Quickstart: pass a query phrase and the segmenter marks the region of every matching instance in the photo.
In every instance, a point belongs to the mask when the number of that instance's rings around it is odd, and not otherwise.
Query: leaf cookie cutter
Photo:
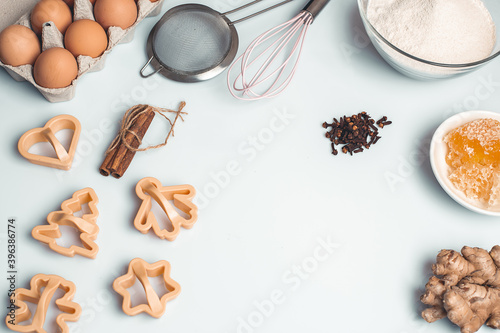
[[[19,309],[14,310],[14,314],[10,313],[6,318],[6,326],[13,331],[26,333],[29,332],[46,333],[46,330],[43,328],[51,301],[56,291],[60,289],[65,292],[63,297],[54,301],[61,312],[56,318],[56,322],[61,332],[66,333],[70,331],[65,321],[70,321],[74,322],[78,320],[82,312],[81,306],[72,301],[76,288],[73,283],[55,275],[36,274],[30,281],[30,289],[19,288],[13,293],[10,304],[14,304]],[[36,310],[33,316],[25,301],[37,304]],[[32,322],[27,325],[18,325],[28,319],[32,318]]]
[[[89,258],[95,259],[99,249],[97,245],[94,241],[97,237],[99,230],[96,221],[99,214],[96,205],[98,202],[98,198],[95,192],[92,188],[85,188],[74,193],[72,197],[61,204],[61,211],[50,212],[47,217],[48,225],[42,225],[34,227],[32,231],[32,236],[37,240],[48,245],[54,251],[65,256],[72,257],[76,254]],[[61,225],[70,226],[80,231],[80,239],[84,247],[73,245],[68,248],[58,245],[56,239],[62,236],[60,229]],[[81,218],[73,215],[82,209],[82,206],[87,203],[90,211],[90,214],[84,214]]]
[[[123,297],[123,301],[122,308],[125,313],[130,316],[134,316],[140,313],[144,312],[156,318],[160,318],[165,312],[167,302],[177,297],[181,290],[180,285],[170,277],[170,273],[171,267],[169,262],[163,260],[150,264],[140,258],[135,258],[129,263],[128,272],[124,275],[117,278],[113,283],[113,289]],[[127,289],[132,287],[136,281],[136,277],[143,286],[148,304],[141,304],[132,308],[131,296]],[[169,291],[161,297],[157,295],[149,280],[150,277],[157,277],[162,276],[166,289]]]
[[[198,217],[198,209],[196,205],[191,202],[196,192],[193,186],[189,185],[167,186],[163,187],[160,181],[152,177],[147,177],[139,181],[136,186],[136,193],[143,201],[134,220],[134,226],[140,231],[145,234],[152,228],[155,234],[162,239],[166,239],[170,241],[175,240],[180,231],[180,227],[187,229],[192,228]],[[152,206],[152,200],[155,200],[166,214],[172,225],[172,230],[161,229],[156,218],[151,210]],[[170,200],[174,200],[174,205],[180,210],[190,217],[187,219],[181,216],[170,202]]]
[[[60,115],[51,119],[41,128],[34,128],[23,134],[18,143],[18,150],[22,156],[32,163],[39,165],[65,170],[69,170],[71,166],[76,150],[81,130],[81,124],[75,117],[68,115]],[[57,158],[29,153],[29,150],[35,143],[47,142],[51,144],[55,151]],[[63,129],[69,129],[74,131],[68,152],[54,134]]]

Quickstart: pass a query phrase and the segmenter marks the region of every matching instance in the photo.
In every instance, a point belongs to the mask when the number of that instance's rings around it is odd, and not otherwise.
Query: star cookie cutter
[[[60,289],[65,292],[64,296],[56,300],[55,303],[61,312],[56,318],[56,322],[61,332],[66,333],[70,331],[65,321],[70,321],[74,322],[78,320],[82,312],[81,306],[72,301],[76,288],[73,283],[55,275],[36,274],[30,281],[30,289],[19,288],[15,290],[10,300],[10,304],[18,308],[10,311],[6,318],[6,326],[13,331],[26,333],[30,332],[43,333],[47,333],[43,327],[45,323],[48,309],[56,291]],[[27,302],[37,304],[36,310],[33,316],[26,303]],[[32,318],[31,323],[26,325],[19,325],[29,319]]]
[[[127,274],[119,277],[113,283],[113,289],[123,297],[123,301],[122,308],[125,314],[130,316],[134,316],[140,313],[144,312],[156,318],[160,318],[164,314],[166,307],[166,303],[177,297],[181,290],[180,285],[170,277],[170,273],[171,267],[169,262],[163,260],[150,264],[139,258],[135,258],[130,262]],[[141,304],[132,308],[131,296],[127,289],[132,287],[136,281],[136,277],[143,286],[148,304]],[[149,280],[150,277],[157,277],[162,276],[168,292],[161,297],[157,295]]]
[[[89,258],[94,259],[97,254],[99,249],[97,245],[94,241],[97,237],[99,230],[96,221],[99,214],[96,205],[98,202],[98,198],[95,192],[92,188],[85,188],[74,193],[72,197],[61,204],[61,211],[51,212],[47,217],[48,225],[42,225],[34,227],[32,231],[32,236],[37,240],[48,245],[54,251],[65,256],[72,257],[76,254]],[[73,227],[81,232],[80,237],[83,247],[73,245],[68,248],[58,245],[56,239],[62,236],[60,229],[61,225]],[[82,209],[82,206],[87,203],[90,211],[91,212],[80,217],[73,215]]]
[[[189,185],[167,186],[163,187],[161,183],[156,178],[148,177],[139,181],[136,186],[136,193],[143,201],[134,220],[134,226],[140,231],[145,234],[152,228],[155,234],[162,239],[166,239],[170,241],[175,240],[180,231],[180,227],[187,229],[192,228],[198,217],[198,207],[191,201],[195,195],[196,191],[193,186]],[[152,200],[155,200],[166,214],[172,225],[172,230],[162,229],[154,215],[151,211],[152,205]],[[190,217],[187,219],[181,216],[177,211],[174,205],[180,210]],[[174,201],[173,205],[170,200]]]
[[[34,128],[23,134],[18,143],[18,150],[22,156],[32,163],[39,165],[65,170],[69,170],[71,166],[76,150],[81,130],[81,124],[75,117],[68,115],[60,115],[51,119],[41,128]],[[34,145],[42,142],[47,142],[51,144],[55,151],[57,158],[29,153],[29,149]],[[69,129],[74,131],[68,152],[54,134],[63,129]]]

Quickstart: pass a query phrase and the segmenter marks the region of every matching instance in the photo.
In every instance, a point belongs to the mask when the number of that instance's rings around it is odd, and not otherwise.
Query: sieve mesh
[[[231,42],[231,31],[226,21],[224,20],[216,13],[206,12],[202,9],[189,9],[180,11],[166,19],[158,29],[153,41],[153,49],[157,58],[163,65],[168,67],[175,71],[181,71],[190,73],[207,70],[217,66],[226,56],[230,50]]]

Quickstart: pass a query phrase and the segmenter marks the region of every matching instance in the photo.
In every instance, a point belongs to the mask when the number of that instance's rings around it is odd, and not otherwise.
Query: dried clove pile
[[[382,128],[393,123],[385,116],[376,121],[369,115],[365,112],[362,112],[349,117],[345,115],[338,120],[334,118],[331,124],[324,122],[322,126],[328,130],[325,135],[332,143],[332,154],[337,156],[338,152],[335,146],[343,146],[339,149],[345,154],[349,153],[351,155],[362,152],[378,142],[381,137],[379,134],[379,130],[375,125]]]

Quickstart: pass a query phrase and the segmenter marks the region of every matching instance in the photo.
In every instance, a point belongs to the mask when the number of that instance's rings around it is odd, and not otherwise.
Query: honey
[[[444,141],[448,145],[449,151],[446,158],[446,162],[451,168],[449,178],[456,188],[464,192],[467,198],[480,201],[489,206],[493,206],[499,204],[500,188],[500,121],[492,119],[477,119],[453,130],[445,136]]]

